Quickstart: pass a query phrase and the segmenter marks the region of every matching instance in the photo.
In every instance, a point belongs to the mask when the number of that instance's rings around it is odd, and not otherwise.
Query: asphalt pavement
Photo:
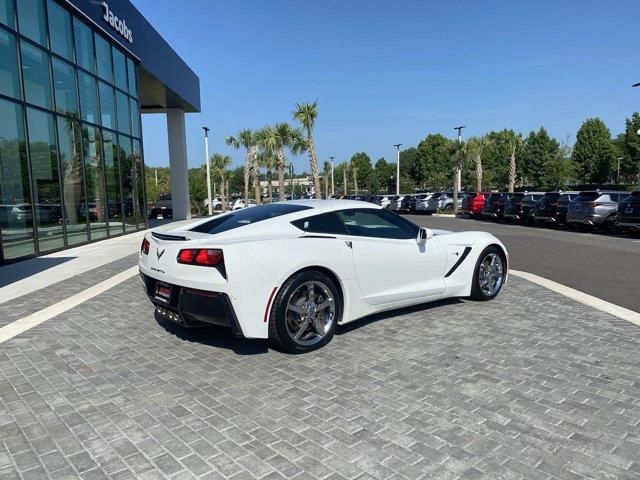
[[[457,231],[479,230],[493,233],[506,245],[510,254],[511,268],[532,273],[581,291],[640,313],[640,240],[635,240],[626,236],[595,233],[582,233],[572,230],[532,227],[462,218],[407,215],[411,220],[420,225],[430,228]]]

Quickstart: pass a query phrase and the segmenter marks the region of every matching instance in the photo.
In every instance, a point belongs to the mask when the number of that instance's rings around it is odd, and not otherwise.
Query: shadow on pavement
[[[344,325],[338,325],[336,329],[336,335],[341,335],[346,334],[354,330],[370,324],[376,322],[384,320],[401,315],[403,315],[435,309],[442,306],[463,303],[462,299],[458,298],[450,298],[448,299],[440,300],[413,306],[396,309],[371,315],[348,323]]]
[[[172,322],[156,312],[154,312],[155,318],[159,325],[172,334],[183,340],[218,348],[223,348],[231,350],[235,353],[241,355],[250,355],[263,354],[268,352],[268,344],[266,340],[236,338],[232,333],[230,328],[214,326],[193,327],[187,328]]]
[[[24,279],[48,269],[55,267],[61,264],[74,259],[76,257],[51,257],[49,258],[39,257],[28,259],[0,267],[0,288]]]

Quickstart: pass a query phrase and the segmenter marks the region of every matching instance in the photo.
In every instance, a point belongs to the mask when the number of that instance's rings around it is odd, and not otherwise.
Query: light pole
[[[620,182],[620,161],[625,157],[617,157],[617,171],[616,182],[619,186]]]
[[[204,131],[205,149],[206,171],[207,186],[208,204],[208,214],[210,217],[213,213],[211,185],[210,165],[209,152],[208,133],[210,129],[207,126],[202,127]]]
[[[640,82],[633,84],[632,87],[640,87]],[[638,178],[638,185],[640,188],[640,172],[637,173],[639,173]],[[635,132],[640,136],[640,129],[637,130],[639,131]]]
[[[453,196],[453,212],[456,216],[458,212],[458,191],[461,187],[461,181],[462,159],[457,157],[456,163],[454,187]],[[457,131],[457,140],[460,146],[462,143],[462,137],[461,132],[466,126],[462,125],[453,128]]]
[[[397,150],[396,172],[396,195],[399,196],[400,194],[400,149],[401,143],[397,144],[394,144]]]
[[[331,188],[332,196],[335,196],[334,174],[334,156],[332,156],[330,157],[331,165]]]

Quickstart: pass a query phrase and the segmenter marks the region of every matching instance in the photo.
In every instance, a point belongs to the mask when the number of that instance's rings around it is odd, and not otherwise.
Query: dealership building
[[[142,147],[141,113],[166,113],[174,218],[189,218],[189,203],[185,124],[185,113],[200,111],[199,79],[128,0],[91,1],[87,0],[0,0],[0,263],[50,252],[147,228],[144,177],[144,158]]]

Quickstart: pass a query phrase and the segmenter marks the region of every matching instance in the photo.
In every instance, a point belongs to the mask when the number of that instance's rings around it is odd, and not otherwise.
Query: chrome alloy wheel
[[[333,296],[329,287],[322,282],[315,280],[301,284],[291,295],[286,307],[286,325],[289,336],[298,344],[304,346],[314,345],[322,340],[331,329],[336,316],[336,308]]]
[[[480,288],[483,294],[488,297],[494,296],[500,289],[502,285],[504,277],[504,273],[503,260],[497,253],[491,252],[484,257],[481,262],[478,271],[478,280]]]

